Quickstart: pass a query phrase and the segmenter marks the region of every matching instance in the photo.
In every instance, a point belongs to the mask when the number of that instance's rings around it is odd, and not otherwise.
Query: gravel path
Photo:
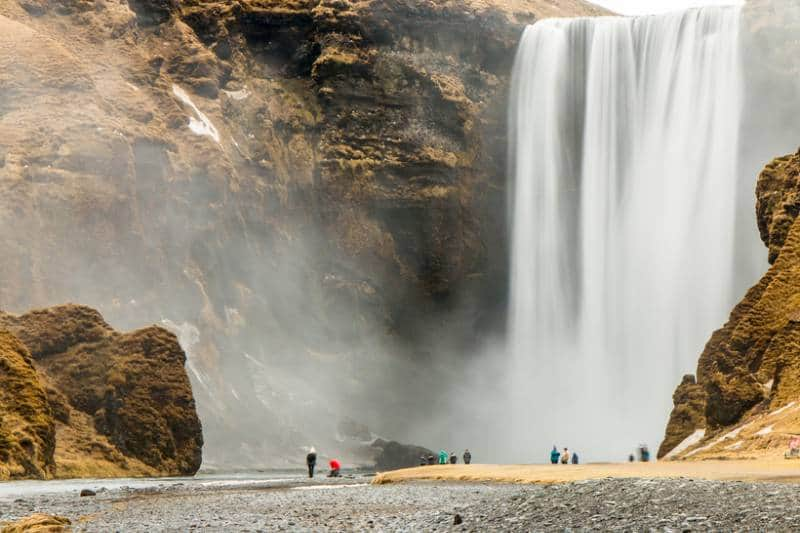
[[[99,492],[97,496],[79,498],[77,494],[37,495],[21,499],[0,501],[0,522],[39,512],[69,516],[76,531],[108,532],[195,531],[335,531],[358,530],[415,531],[476,531],[653,530],[664,531],[757,530],[781,531],[800,530],[800,493],[797,485],[787,484],[712,481],[623,479],[586,481],[567,484],[526,486],[491,484],[418,483],[371,486],[362,478],[316,484],[233,486],[197,487],[190,484],[144,490],[123,488]],[[455,526],[456,515],[464,522]]]

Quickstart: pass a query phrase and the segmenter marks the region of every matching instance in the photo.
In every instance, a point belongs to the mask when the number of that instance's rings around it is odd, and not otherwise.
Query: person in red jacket
[[[341,466],[338,460],[334,459],[329,460],[330,472],[328,477],[340,477],[340,472]]]

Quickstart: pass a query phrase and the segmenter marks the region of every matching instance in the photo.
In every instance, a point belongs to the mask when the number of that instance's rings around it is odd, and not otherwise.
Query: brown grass
[[[68,518],[50,515],[40,514],[34,514],[17,521],[3,526],[2,533],[58,533],[68,531],[71,522]]]
[[[665,461],[650,463],[590,464],[586,465],[443,465],[425,466],[381,473],[374,478],[373,483],[378,485],[391,483],[420,481],[485,482],[527,484],[550,484],[609,478],[684,478],[718,480],[764,481],[800,481],[800,469],[797,461],[789,461],[774,456],[755,460],[703,461]]]

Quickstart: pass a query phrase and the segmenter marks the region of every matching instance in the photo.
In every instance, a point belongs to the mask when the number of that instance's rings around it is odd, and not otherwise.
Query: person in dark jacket
[[[575,452],[572,453],[571,463],[574,465],[578,465],[579,463],[579,458],[577,453]]]
[[[436,459],[434,455],[433,454],[429,454],[427,458],[428,462],[428,465],[433,465],[436,463]]]
[[[550,454],[550,458],[551,464],[558,464],[561,455],[556,446],[554,445],[552,450]]]
[[[469,465],[471,462],[471,454],[469,450],[467,449],[466,449],[463,455],[463,459],[464,463],[465,464]]]
[[[457,456],[455,452],[451,452],[449,459],[451,465],[452,464],[457,464]]]
[[[314,471],[316,464],[317,458],[316,449],[312,446],[306,458],[307,465],[308,469],[309,478],[314,478]]]

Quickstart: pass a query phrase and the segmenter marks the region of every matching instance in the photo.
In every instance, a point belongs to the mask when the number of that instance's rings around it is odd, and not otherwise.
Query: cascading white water
[[[510,322],[511,386],[514,433],[511,460],[543,460],[552,444],[573,447],[587,458],[614,459],[625,457],[640,441],[654,445],[661,439],[671,404],[671,393],[683,373],[693,372],[697,359],[712,331],[723,324],[735,300],[733,284],[737,154],[742,96],[738,41],[740,10],[733,7],[701,9],[648,18],[545,19],[525,29],[514,68],[511,110],[511,163],[514,173],[512,266]]]

